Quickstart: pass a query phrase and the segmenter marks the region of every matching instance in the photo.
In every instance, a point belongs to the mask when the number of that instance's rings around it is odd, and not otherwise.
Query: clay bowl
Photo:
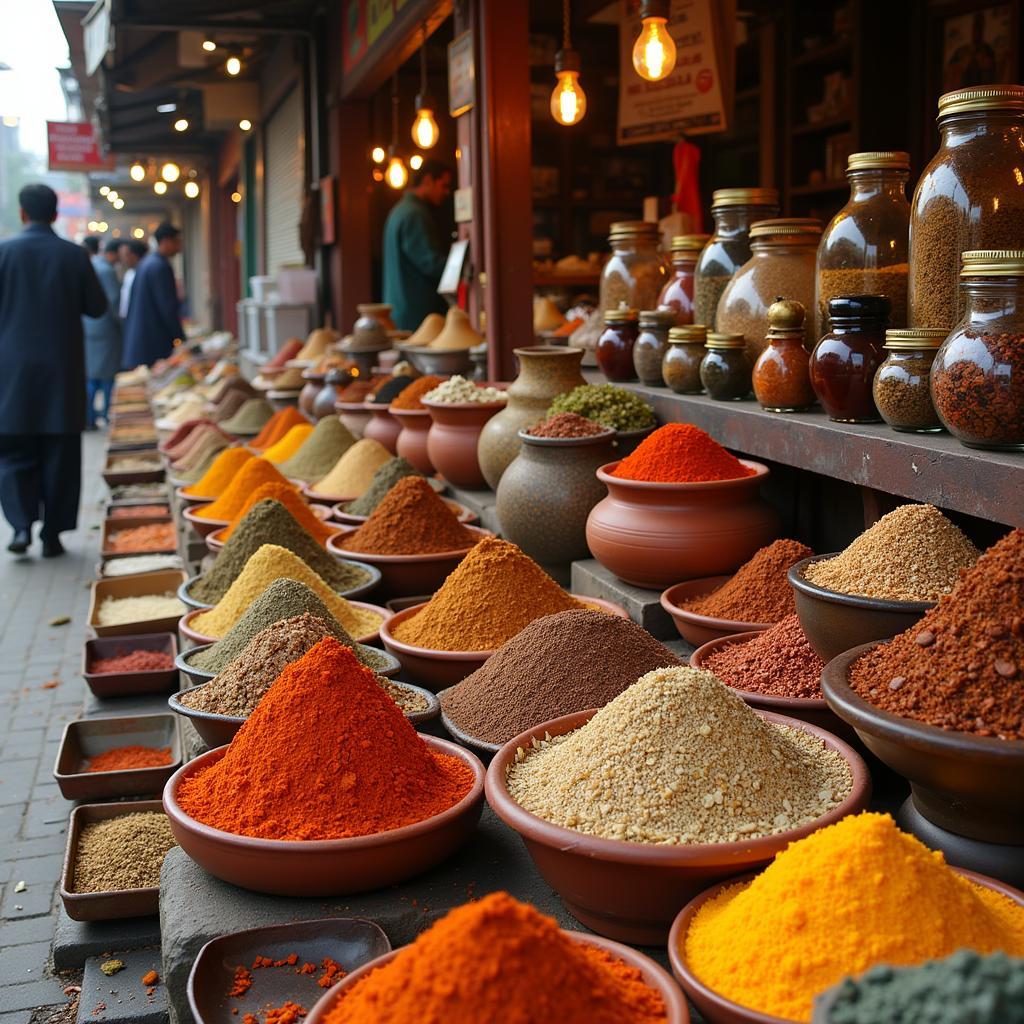
[[[930,822],[954,834],[989,843],[1024,846],[1024,740],[1002,740],[946,730],[881,710],[859,696],[849,685],[847,678],[851,664],[877,644],[869,643],[857,646],[826,663],[821,682],[827,703],[837,715],[855,729],[862,742],[880,760],[910,782],[914,807]]]
[[[695,613],[679,607],[680,603],[704,596],[716,590],[732,577],[727,575],[692,580],[669,587],[660,596],[660,604],[672,618],[681,637],[694,646],[699,646],[713,640],[734,635],[738,633],[759,632],[768,629],[772,624],[751,623],[722,619]]]
[[[205,538],[212,532],[220,530],[229,525],[230,520],[218,519],[209,519],[203,518],[198,514],[210,506],[206,504],[202,505],[187,505],[182,508],[182,518],[189,523],[200,538]]]
[[[364,430],[371,417],[371,413],[364,402],[348,402],[336,401],[334,408],[341,421],[355,437],[362,438]]]
[[[507,742],[492,760],[487,775],[487,799],[494,812],[520,835],[539,872],[556,891],[571,914],[591,930],[621,941],[642,945],[663,944],[678,908],[707,886],[739,873],[764,867],[788,844],[868,806],[871,786],[869,771],[860,756],[847,744],[816,726],[768,712],[757,712],[765,720],[810,732],[844,757],[852,774],[852,792],[841,804],[811,824],[780,834],[741,842],[686,846],[652,845],[594,837],[550,823],[523,809],[508,793],[505,770],[515,760],[519,747],[528,751],[534,738],[562,735],[582,726],[596,713],[595,709],[569,715],[539,725]]]
[[[477,450],[480,434],[487,421],[507,406],[506,402],[482,403],[438,403],[423,401],[432,418],[427,440],[427,455],[439,473],[455,487],[479,490],[488,487],[479,465]]]
[[[224,526],[218,528],[204,537],[208,549],[212,554],[216,556],[224,546],[226,542],[223,536],[224,530],[228,524],[224,524]],[[324,521],[328,528],[333,530],[336,534],[340,529],[334,530],[334,524],[331,524],[322,513],[315,513],[320,521]],[[328,515],[330,510],[325,506],[311,506],[311,508],[323,508]]]
[[[408,359],[419,373],[426,375],[432,374],[446,377],[457,374],[465,375],[471,373],[472,363],[468,349],[440,349],[427,346],[411,346],[403,345],[400,349],[402,356]]]
[[[847,650],[865,643],[890,639],[915,625],[936,602],[910,602],[880,599],[844,594],[820,587],[806,579],[803,574],[804,568],[813,562],[835,557],[838,552],[806,558],[791,567],[787,575],[794,592],[797,613],[808,640],[825,663]]]
[[[365,522],[369,517],[345,512],[344,509],[352,499],[346,499],[334,504],[331,511],[332,521],[346,525],[358,526]],[[479,521],[477,515],[468,507],[452,499],[442,498],[444,502],[464,525],[475,525]]]
[[[200,669],[191,665],[190,656],[213,645],[209,643],[198,644],[178,653],[175,658],[175,667],[187,677],[190,686],[197,686],[209,681],[215,677],[217,673]]]
[[[416,681],[435,692],[454,685],[476,670],[493,654],[494,650],[462,652],[437,650],[410,645],[395,638],[393,631],[395,627],[420,611],[425,604],[419,604],[400,611],[381,627],[380,636],[386,650],[398,658],[406,672]],[[582,595],[571,595],[592,606],[623,618],[628,618],[628,614],[619,606],[607,601]]]
[[[648,956],[628,946],[598,936],[563,929],[564,936],[582,945],[596,946],[641,972],[646,983],[660,994],[666,1007],[666,1024],[689,1024],[690,1014],[684,997],[668,972]],[[321,997],[304,1020],[304,1024],[322,1024],[339,999],[369,973],[390,963],[402,950],[395,950],[381,956],[347,975],[341,982]]]
[[[328,552],[347,560],[359,560],[367,563],[381,572],[381,589],[391,597],[435,592],[479,540],[494,536],[493,532],[477,527],[466,527],[476,538],[463,549],[420,555],[383,555],[360,551],[351,551],[345,548],[345,540],[355,532],[355,527],[342,529],[327,541]]]
[[[401,425],[395,417],[391,415],[388,404],[366,403],[364,407],[370,411],[370,418],[363,428],[363,437],[375,439],[393,454],[397,454],[397,442],[401,429]]]
[[[675,917],[668,940],[668,953],[672,972],[686,994],[709,1024],[792,1024],[788,1020],[758,1012],[727,999],[708,987],[690,970],[682,949],[690,925],[700,908],[726,888],[753,880],[756,874],[747,874],[714,885],[690,900]],[[1024,905],[1024,893],[996,880],[974,872],[953,867],[954,871],[972,881],[1006,895],[1019,905]]]
[[[406,459],[415,469],[428,476],[437,472],[428,454],[428,435],[431,425],[431,418],[429,410],[425,409],[404,410],[395,408],[392,404],[391,413],[399,422],[401,430],[396,442],[396,454]]]
[[[345,839],[317,841],[267,840],[229,834],[194,821],[177,804],[177,790],[183,778],[218,761],[227,750],[222,746],[186,764],[168,781],[163,794],[163,805],[178,843],[189,856],[211,874],[229,883],[259,892],[287,896],[335,896],[379,889],[415,876],[442,862],[467,840],[474,831],[482,811],[485,770],[477,757],[455,744],[426,734],[423,741],[435,752],[458,757],[474,772],[475,781],[470,791],[454,806],[428,820],[374,835]]]

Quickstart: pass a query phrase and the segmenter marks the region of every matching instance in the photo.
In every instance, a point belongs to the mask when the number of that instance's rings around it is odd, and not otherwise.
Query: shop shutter
[[[265,144],[265,272],[272,276],[285,264],[306,264],[300,241],[300,228],[305,160],[304,151],[302,91],[296,86],[266,123]]]

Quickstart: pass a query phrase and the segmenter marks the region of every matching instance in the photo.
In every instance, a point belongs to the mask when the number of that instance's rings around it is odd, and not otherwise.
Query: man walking
[[[121,287],[118,313],[123,326],[127,318],[132,287],[138,263],[150,252],[148,246],[141,240],[132,239],[119,242],[120,260],[124,270],[121,280]]]
[[[76,527],[81,477],[81,432],[84,427],[86,394],[82,316],[102,316],[108,303],[85,248],[58,237],[51,227],[57,216],[57,195],[47,185],[26,185],[19,194],[22,221],[26,226],[20,235],[0,244],[0,418],[0,507],[15,533],[8,550],[20,555],[30,547],[32,524],[42,518],[41,540],[44,558],[64,553],[58,534]]]
[[[124,347],[123,366],[129,370],[141,365],[150,365],[170,355],[175,341],[185,337],[179,314],[179,303],[174,273],[169,259],[181,251],[180,230],[169,223],[163,221],[153,234],[158,247],[141,260],[137,267],[131,289],[131,298],[124,327]]]
[[[96,429],[95,399],[98,394],[102,397],[102,416],[105,422],[109,422],[109,407],[114,378],[120,367],[122,351],[121,324],[118,316],[120,285],[115,268],[119,260],[118,254],[120,243],[113,238],[104,245],[102,255],[93,255],[91,262],[106,296],[108,309],[100,318],[83,317],[87,387],[86,430]]]

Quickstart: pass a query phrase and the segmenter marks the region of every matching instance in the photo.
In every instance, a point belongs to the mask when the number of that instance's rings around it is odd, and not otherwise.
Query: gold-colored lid
[[[712,210],[723,207],[736,206],[770,206],[779,207],[779,194],[777,188],[765,187],[754,187],[752,188],[728,188],[714,190],[712,194]]]
[[[1006,85],[987,85],[956,90],[942,95],[938,102],[938,119],[956,114],[989,110],[1002,110],[1024,112],[1024,85],[1016,84]]]
[[[728,332],[712,332],[707,334],[706,341],[707,348],[712,349],[744,349],[746,346],[745,338],[742,333]]]
[[[751,239],[782,238],[809,234],[820,235],[822,231],[822,222],[816,218],[779,218],[755,222],[750,229],[749,235]]]
[[[847,173],[858,171],[888,169],[909,171],[910,163],[909,153],[904,151],[874,151],[853,153],[848,156]]]
[[[887,329],[885,335],[885,348],[891,350],[905,350],[938,349],[947,336],[947,330],[943,328],[935,328],[919,327],[921,328]]]
[[[707,330],[706,325],[700,324],[690,324],[670,328],[668,335],[669,341],[673,343],[695,343],[704,344],[707,337]]]
[[[604,322],[607,324],[616,324],[625,323],[638,320],[638,313],[636,309],[627,307],[623,305],[618,308],[607,310],[604,314]]]
[[[678,311],[673,306],[661,306],[652,310],[641,310],[638,317],[641,326],[650,326],[666,328],[671,328],[676,322],[678,318]]]
[[[962,253],[962,262],[961,277],[974,276],[996,277],[1003,276],[1018,276],[1024,274],[1024,250],[972,250]]]
[[[796,300],[779,297],[771,304],[767,312],[767,317],[769,326],[768,337],[773,338],[784,338],[797,335],[803,336],[806,310],[803,304]]]
[[[644,235],[658,235],[658,226],[655,222],[639,221],[623,221],[612,223],[609,230],[609,237],[632,237]]]
[[[698,252],[703,249],[706,244],[711,238],[710,234],[689,234],[685,235],[679,235],[672,238],[670,246],[670,252],[674,253],[679,252]]]

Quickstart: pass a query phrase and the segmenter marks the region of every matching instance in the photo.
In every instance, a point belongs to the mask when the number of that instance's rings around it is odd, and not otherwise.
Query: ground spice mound
[[[130,745],[111,749],[84,761],[80,770],[89,773],[164,766],[172,764],[171,747],[154,748],[137,745]]]
[[[401,479],[381,501],[367,520],[343,541],[345,550],[390,555],[447,552],[470,549],[477,541],[479,535],[468,530],[423,477],[412,476]]]
[[[853,781],[845,759],[810,733],[766,722],[711,673],[687,667],[671,667],[648,672],[584,725],[568,734],[537,743],[508,768],[508,793],[526,810],[563,827],[606,838],[653,844],[699,844],[742,841],[783,832],[814,822],[846,799]]]
[[[609,429],[587,418],[571,412],[556,413],[543,422],[528,429],[526,433],[532,436],[546,438],[576,438],[594,436],[604,433]]]
[[[99,626],[118,625],[139,622],[143,622],[181,616],[188,610],[173,591],[160,594],[149,594],[136,597],[117,598],[108,596],[104,598],[96,612],[96,621]]]
[[[633,452],[621,461],[611,475],[625,479],[653,482],[702,482],[735,479],[754,475],[754,471],[728,452],[704,431],[690,424],[671,423],[661,427],[644,440]]]
[[[106,550],[119,553],[127,552],[173,551],[177,548],[175,527],[171,521],[163,523],[153,523],[110,531],[107,535]]]
[[[88,671],[93,674],[170,670],[174,665],[174,658],[166,651],[144,650],[125,651],[119,650],[115,657],[93,659],[89,664]]]
[[[333,415],[320,420],[298,450],[289,458],[279,463],[279,468],[286,477],[310,483],[325,476],[346,451],[357,442],[353,434]]]
[[[580,608],[541,617],[528,625],[467,678],[444,692],[441,707],[460,730],[485,742],[501,744],[532,727],[567,714],[603,706],[652,669],[683,664],[670,650],[632,621],[596,611]]]
[[[436,650],[461,651],[480,651],[495,650],[540,616],[582,607],[581,603],[564,591],[531,559],[512,543],[495,538],[485,538],[478,543],[447,578],[442,586],[419,612],[393,629],[394,636],[404,643]]]
[[[696,976],[719,995],[762,1013],[792,1021],[811,1021],[813,998],[847,976],[857,976],[876,964],[906,966],[949,955],[961,947],[984,953],[1000,950],[1016,956],[1024,955],[1024,909],[1008,897],[954,874],[940,852],[931,852],[913,836],[900,832],[889,815],[865,813],[849,816],[790,845],[754,880],[727,888],[698,911],[685,935],[685,959]]]
[[[308,421],[298,409],[293,406],[289,406],[274,414],[259,433],[249,443],[249,447],[262,452],[283,438],[294,426],[309,425]]]
[[[736,689],[772,696],[785,697],[822,698],[820,678],[824,666],[803,631],[796,613],[781,620],[769,629],[746,641],[724,645],[704,657],[702,667]]]
[[[660,1024],[668,1018],[662,996],[646,983],[641,972],[597,947],[576,941],[560,929],[555,920],[499,891],[450,911],[386,965],[370,973],[349,989],[327,1013],[324,1024],[424,1024],[428,1021],[462,1024],[505,1021],[574,1024]]]
[[[684,603],[679,606],[694,613],[727,620],[760,624],[775,623],[796,611],[792,588],[787,577],[788,569],[798,562],[813,555],[813,551],[798,541],[783,538],[761,549],[716,591]]]
[[[362,403],[368,395],[372,393],[375,387],[388,379],[389,375],[385,374],[377,374],[368,378],[357,378],[344,387],[338,394],[337,401],[348,403]]]
[[[159,885],[161,867],[166,853],[176,845],[166,815],[160,811],[132,813],[86,825],[80,835],[74,869],[72,891],[78,893],[104,892],[155,887]]]
[[[226,490],[234,477],[246,463],[254,458],[253,454],[244,448],[227,448],[216,456],[208,469],[197,482],[184,488],[184,493],[200,497],[217,498]]]
[[[225,442],[224,446],[215,446],[208,452],[197,458],[196,463],[186,468],[174,467],[175,478],[179,480],[184,484],[196,484],[212,466],[219,454],[228,449]]]
[[[427,375],[416,379],[401,391],[391,404],[395,409],[404,410],[421,410],[425,408],[422,403],[422,398],[444,381],[444,378],[436,375]]]
[[[307,422],[303,422],[290,428],[286,434],[271,446],[264,450],[261,457],[278,465],[295,455],[314,430],[313,425]]]
[[[222,451],[228,449],[230,442],[222,434],[212,428],[200,436],[195,444],[190,446],[188,451],[174,459],[172,465],[176,472],[192,472]]]
[[[264,500],[272,500],[284,506],[296,522],[322,546],[334,531],[324,524],[312,511],[297,489],[289,483],[272,483],[261,485],[249,494],[239,511],[223,530],[221,536],[226,541],[230,539],[245,517],[254,506]]]
[[[180,425],[166,437],[160,445],[160,450],[169,456],[173,455],[176,448],[180,448],[191,435],[202,428],[212,426],[211,421],[203,417],[190,420]]]
[[[211,414],[211,419],[218,424],[225,422],[236,414],[247,401],[246,394],[239,390],[230,390],[220,402],[216,403]]]
[[[370,393],[369,402],[380,405],[388,405],[407,387],[411,385],[415,378],[402,374],[383,378]]]
[[[400,479],[412,476],[421,476],[408,461],[401,457],[395,457],[390,459],[376,470],[369,486],[354,500],[347,504],[345,511],[353,515],[369,516],[384,497]]]
[[[234,415],[220,423],[222,429],[233,434],[257,434],[270,420],[275,415],[273,407],[267,399],[260,397],[247,399],[240,407]]]
[[[183,779],[177,795],[182,809],[197,821],[233,834],[285,840],[337,839],[378,833],[431,818],[459,802],[473,788],[474,773],[460,758],[432,752],[391,699],[378,687],[374,674],[355,659],[353,652],[327,637],[283,671],[232,740],[223,758]]]
[[[154,504],[152,505],[124,506],[111,508],[108,513],[108,518],[114,519],[153,516],[169,516],[169,506],[165,504]]]
[[[964,573],[956,587],[910,629],[865,654],[852,665],[849,675],[850,686],[865,699],[888,712],[949,730],[1016,740],[1024,739],[1024,530],[1016,529],[992,546]]]
[[[377,470],[392,458],[391,453],[379,442],[370,438],[362,438],[344,453],[327,474],[310,489],[318,494],[345,496],[361,495],[371,484]]]
[[[239,471],[224,492],[212,503],[193,511],[197,518],[230,522],[239,512],[255,489],[265,484],[275,484],[281,487],[288,486],[288,482],[273,464],[262,459],[252,457]]]
[[[881,518],[837,556],[810,564],[804,570],[803,577],[818,586],[842,593],[902,601],[935,601],[952,590],[958,579],[960,570],[968,568],[977,561],[979,552],[967,537],[934,506],[912,504],[899,507]]]

